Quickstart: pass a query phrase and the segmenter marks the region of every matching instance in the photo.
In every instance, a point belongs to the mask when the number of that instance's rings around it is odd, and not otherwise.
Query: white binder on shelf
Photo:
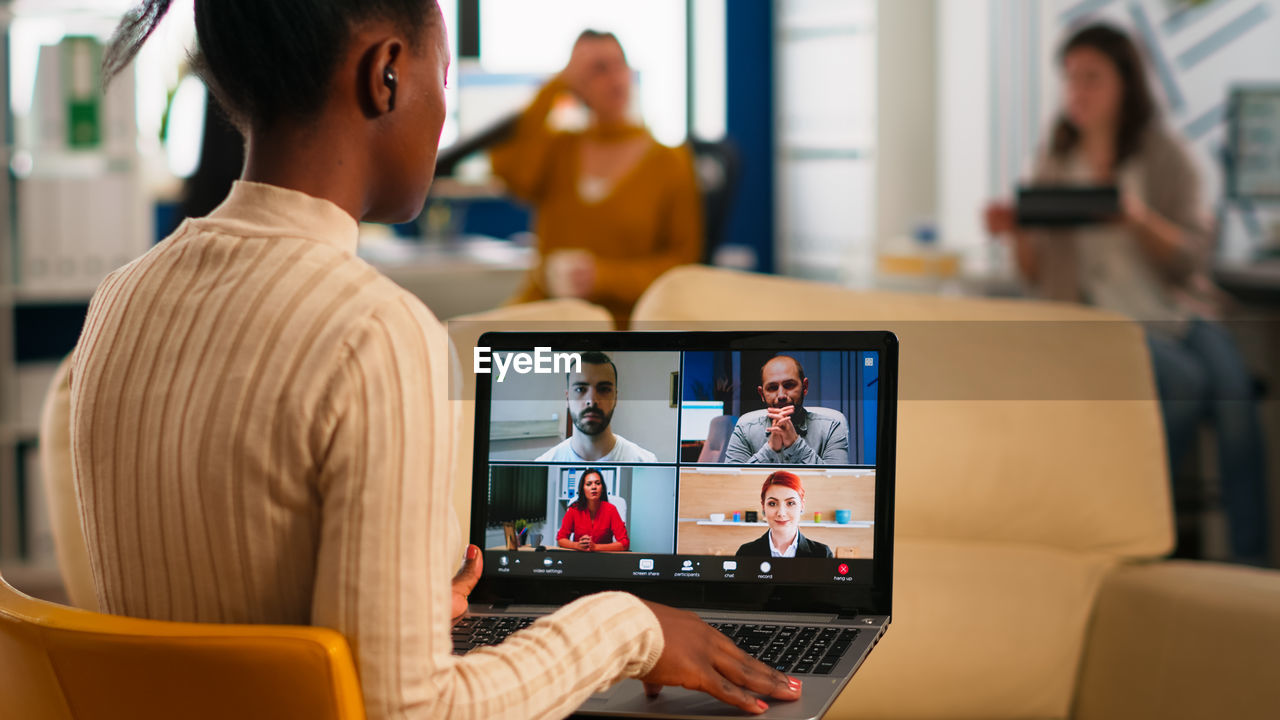
[[[33,298],[87,299],[109,272],[131,261],[149,248],[154,225],[142,178],[137,142],[135,73],[126,71],[115,78],[102,97],[99,65],[101,45],[94,39],[76,37],[39,49],[31,116],[23,147],[31,152],[32,165],[17,184],[17,265],[14,278],[23,294]],[[72,143],[73,124],[78,135]]]
[[[9,47],[8,28],[3,18],[0,18],[0,161],[6,169],[11,166],[13,149],[11,143],[12,134],[9,123],[12,110],[8,79],[9,71],[8,67]],[[17,283],[18,269],[13,265],[16,261],[12,236],[13,226],[8,220],[17,209],[11,202],[10,183],[10,172],[4,170],[0,175],[0,205],[4,210],[5,221],[0,223],[0,265],[0,287]],[[1,312],[8,312],[8,308],[0,308]]]
[[[67,121],[67,111],[62,82],[62,53],[59,45],[44,45],[39,49],[33,94],[32,106],[33,150],[42,154],[60,154],[66,151]]]
[[[20,179],[17,184],[18,214],[17,232],[18,240],[18,284],[24,288],[33,290],[47,289],[56,284],[55,261],[61,231],[59,193],[56,179],[36,176]]]
[[[88,288],[96,288],[108,273],[131,262],[148,249],[152,233],[151,226],[147,219],[148,204],[144,196],[139,175],[136,169],[128,172],[114,171],[95,179],[88,214],[93,217],[93,228],[86,237],[89,247],[85,248],[82,265],[82,281]]]
[[[129,233],[125,236],[125,250],[117,267],[132,261],[149,250],[154,244],[156,231],[155,208],[147,192],[140,162],[135,162],[133,168],[128,177],[128,189],[130,201],[127,206],[132,214]]]
[[[69,176],[55,179],[56,185],[58,216],[57,231],[50,239],[53,252],[53,287],[62,292],[72,294],[85,289],[81,276],[89,242],[94,234],[97,220],[92,215],[92,198],[97,180],[91,177]]]
[[[136,95],[136,79],[134,70],[131,66],[116,76],[106,88],[102,104],[103,147],[110,158],[126,160],[136,165],[137,145]]]
[[[118,235],[129,232],[125,218],[125,209],[128,199],[120,173],[110,172],[99,178],[95,178],[89,190],[84,216],[90,219],[82,240],[82,249],[80,255],[80,284],[86,288],[95,288],[108,273],[117,266],[118,244]]]
[[[16,184],[17,208],[17,282],[25,290],[48,290],[56,285],[58,247],[61,241],[61,209],[59,184],[55,176],[43,173],[45,161],[56,165],[56,158],[65,152],[66,110],[62,92],[62,54],[58,45],[46,45],[39,48],[27,135],[25,145],[39,164],[28,168],[29,174],[19,178]]]

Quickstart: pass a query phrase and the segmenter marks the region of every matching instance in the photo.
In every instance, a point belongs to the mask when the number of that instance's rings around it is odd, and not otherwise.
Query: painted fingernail
[[[769,707],[763,700],[757,699],[757,705],[761,711],[768,711]]]
[[[466,550],[466,555],[467,559],[472,560],[476,559],[479,554],[479,548],[474,545],[469,545]]]
[[[793,677],[788,677],[788,683],[789,687],[793,690],[800,690],[802,686],[802,681],[798,679]]]

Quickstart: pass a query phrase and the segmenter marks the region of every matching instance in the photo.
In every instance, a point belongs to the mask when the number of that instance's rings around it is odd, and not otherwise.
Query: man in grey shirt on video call
[[[848,422],[841,412],[821,407],[805,408],[802,402],[808,391],[808,380],[799,361],[789,356],[779,355],[769,360],[761,369],[761,384],[757,389],[767,408],[746,413],[738,419],[721,462],[731,463],[794,464],[848,464]]]

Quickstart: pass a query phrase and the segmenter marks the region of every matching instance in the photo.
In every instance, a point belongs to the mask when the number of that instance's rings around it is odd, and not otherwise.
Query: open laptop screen
[[[877,535],[877,464],[882,420],[881,349],[805,344],[804,333],[793,333],[785,348],[754,342],[740,348],[717,348],[714,333],[700,333],[702,341],[668,349],[609,347],[619,333],[604,333],[586,349],[549,343],[476,353],[478,393],[488,412],[477,412],[477,482],[473,488],[473,542],[482,533],[487,577],[818,585],[871,582]]]

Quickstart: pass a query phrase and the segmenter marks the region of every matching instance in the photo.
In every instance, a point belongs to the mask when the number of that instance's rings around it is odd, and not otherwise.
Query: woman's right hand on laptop
[[[762,695],[789,701],[799,699],[801,692],[801,683],[749,656],[723,634],[711,627],[695,614],[660,604],[644,601],[660,622],[664,638],[664,648],[661,656],[649,673],[641,678],[649,695],[656,695],[664,685],[672,685],[705,692],[722,701],[754,714],[763,713],[769,706],[755,696]]]

